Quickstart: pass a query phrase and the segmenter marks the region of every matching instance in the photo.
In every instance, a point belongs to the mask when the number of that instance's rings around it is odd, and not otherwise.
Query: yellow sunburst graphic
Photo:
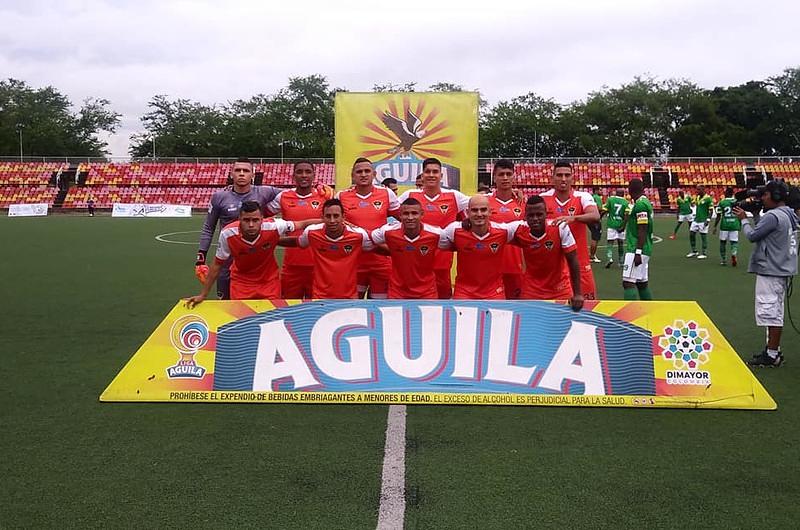
[[[359,138],[359,142],[375,147],[363,150],[360,155],[376,162],[394,158],[412,156],[419,159],[432,157],[451,158],[453,154],[453,144],[456,137],[452,134],[449,121],[440,116],[440,110],[435,106],[427,107],[424,98],[420,98],[413,107],[408,96],[399,96],[388,101],[384,107],[374,107],[373,116],[362,124],[366,130]]]

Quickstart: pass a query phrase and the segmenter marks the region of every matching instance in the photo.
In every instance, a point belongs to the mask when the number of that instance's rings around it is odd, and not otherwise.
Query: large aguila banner
[[[355,158],[364,157],[370,159],[375,166],[377,183],[393,176],[401,187],[414,187],[416,176],[422,171],[422,160],[431,157],[439,158],[443,165],[442,185],[447,188],[458,189],[467,194],[475,193],[477,188],[478,106],[478,93],[472,92],[426,93],[355,93],[339,92],[335,98],[335,131],[336,189],[345,189],[351,186],[351,170]]]
[[[266,403],[366,403],[536,405],[775,409],[775,403],[696,302],[636,302],[614,301],[587,302],[589,309],[576,313],[561,304],[532,301],[331,301],[207,301],[190,311],[179,302],[102,394],[101,401],[259,402]]]

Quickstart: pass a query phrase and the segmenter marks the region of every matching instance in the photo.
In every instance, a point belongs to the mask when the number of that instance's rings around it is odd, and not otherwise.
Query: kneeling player
[[[453,295],[453,299],[505,299],[503,276],[503,249],[513,237],[514,226],[489,222],[489,199],[484,195],[476,195],[469,199],[468,208],[469,229],[465,229],[460,222],[454,222],[445,229],[444,235],[447,240],[443,245],[458,252],[457,273]]]
[[[512,243],[522,248],[527,270],[523,276],[522,299],[555,300],[569,300],[572,308],[577,311],[583,307],[584,301],[581,291],[581,270],[577,255],[577,245],[568,226],[564,223],[552,224],[547,221],[547,211],[544,199],[539,196],[530,196],[527,201],[525,212],[525,222],[521,221],[514,223],[514,238]]]
[[[191,308],[205,300],[212,286],[219,276],[224,264],[231,258],[230,277],[230,299],[280,299],[280,286],[278,268],[274,255],[274,251],[281,238],[297,228],[301,229],[317,220],[293,222],[279,219],[272,221],[264,221],[260,204],[255,201],[247,201],[241,204],[239,220],[225,226],[220,233],[218,249],[203,286],[201,293],[188,299],[186,305]]]
[[[372,241],[376,246],[376,252],[391,256],[393,268],[389,283],[388,294],[389,299],[438,299],[438,293],[434,268],[435,260],[440,243],[448,248],[441,229],[422,223],[424,212],[421,204],[416,198],[408,198],[401,204],[399,216],[400,223],[387,224],[374,230],[371,234]]]
[[[629,182],[629,192],[633,202],[628,215],[628,223],[626,231],[626,252],[622,272],[624,299],[629,300],[652,300],[652,295],[649,289],[649,263],[652,250],[653,208],[649,201],[644,195],[644,186],[641,179],[635,178]]]

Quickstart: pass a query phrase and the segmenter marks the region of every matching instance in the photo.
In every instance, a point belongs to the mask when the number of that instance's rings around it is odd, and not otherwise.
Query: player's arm
[[[266,207],[264,213],[265,217],[273,217],[282,213],[282,209],[280,204],[281,196],[283,192],[282,190]]]
[[[572,290],[573,294],[570,300],[571,308],[575,311],[579,311],[584,306],[584,298],[581,291],[580,268],[576,250],[572,250],[565,253],[565,258],[567,262]]]
[[[206,299],[212,287],[218,278],[222,267],[222,262],[214,258],[208,271],[205,281],[199,294],[186,299],[185,306],[190,309],[196,306]]]
[[[195,274],[203,284],[207,278],[209,268],[206,264],[206,256],[212,240],[219,217],[219,207],[215,203],[215,197],[212,196],[204,223],[201,229],[201,234],[199,242],[199,247],[196,255]]]
[[[391,190],[387,188],[388,197],[389,201],[388,210],[388,217],[394,217],[399,220],[400,203],[396,194]]]
[[[642,247],[647,238],[648,222],[648,213],[645,211],[631,213],[636,216],[637,228],[637,239],[634,259],[633,262],[634,266],[638,266],[642,264]]]
[[[377,254],[385,256],[391,256],[391,254],[388,245],[386,244],[385,237],[384,226],[375,229],[369,234],[371,240],[374,245],[373,251]]]
[[[716,212],[717,214],[715,218],[714,225],[712,231],[713,235],[717,233],[717,229],[719,225],[721,218],[722,210],[720,205],[718,204],[716,207]]]
[[[452,223],[443,229],[440,235],[439,239],[438,248],[442,250],[456,250],[454,243],[455,230],[461,226],[460,222],[457,221]]]

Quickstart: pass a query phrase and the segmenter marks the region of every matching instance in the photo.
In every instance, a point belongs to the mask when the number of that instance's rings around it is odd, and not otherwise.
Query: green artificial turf
[[[189,245],[160,243],[153,238],[156,234],[198,230],[202,218],[172,220],[53,217],[38,219],[0,219],[1,288],[0,347],[3,356],[0,401],[0,528],[183,527],[374,528],[377,521],[386,406],[193,404],[100,404],[98,396],[178,299],[200,290],[192,272],[197,233],[172,235]],[[653,527],[795,527],[800,514],[797,504],[800,466],[800,402],[797,391],[800,338],[787,327],[784,343],[787,366],[756,373],[780,406],[777,412],[475,407],[408,407],[407,528]],[[709,236],[709,259],[704,262],[684,258],[688,245],[685,225],[680,240],[657,243],[651,264],[652,292],[657,299],[697,299],[741,355],[746,356],[763,345],[763,335],[753,324],[753,280],[744,270],[719,267],[716,238]],[[622,298],[618,269],[606,270],[599,264],[594,266],[601,298]],[[658,219],[657,233],[664,237],[674,225],[670,219]],[[800,302],[792,300],[794,316],[800,321]],[[743,266],[750,246],[742,244]]]

